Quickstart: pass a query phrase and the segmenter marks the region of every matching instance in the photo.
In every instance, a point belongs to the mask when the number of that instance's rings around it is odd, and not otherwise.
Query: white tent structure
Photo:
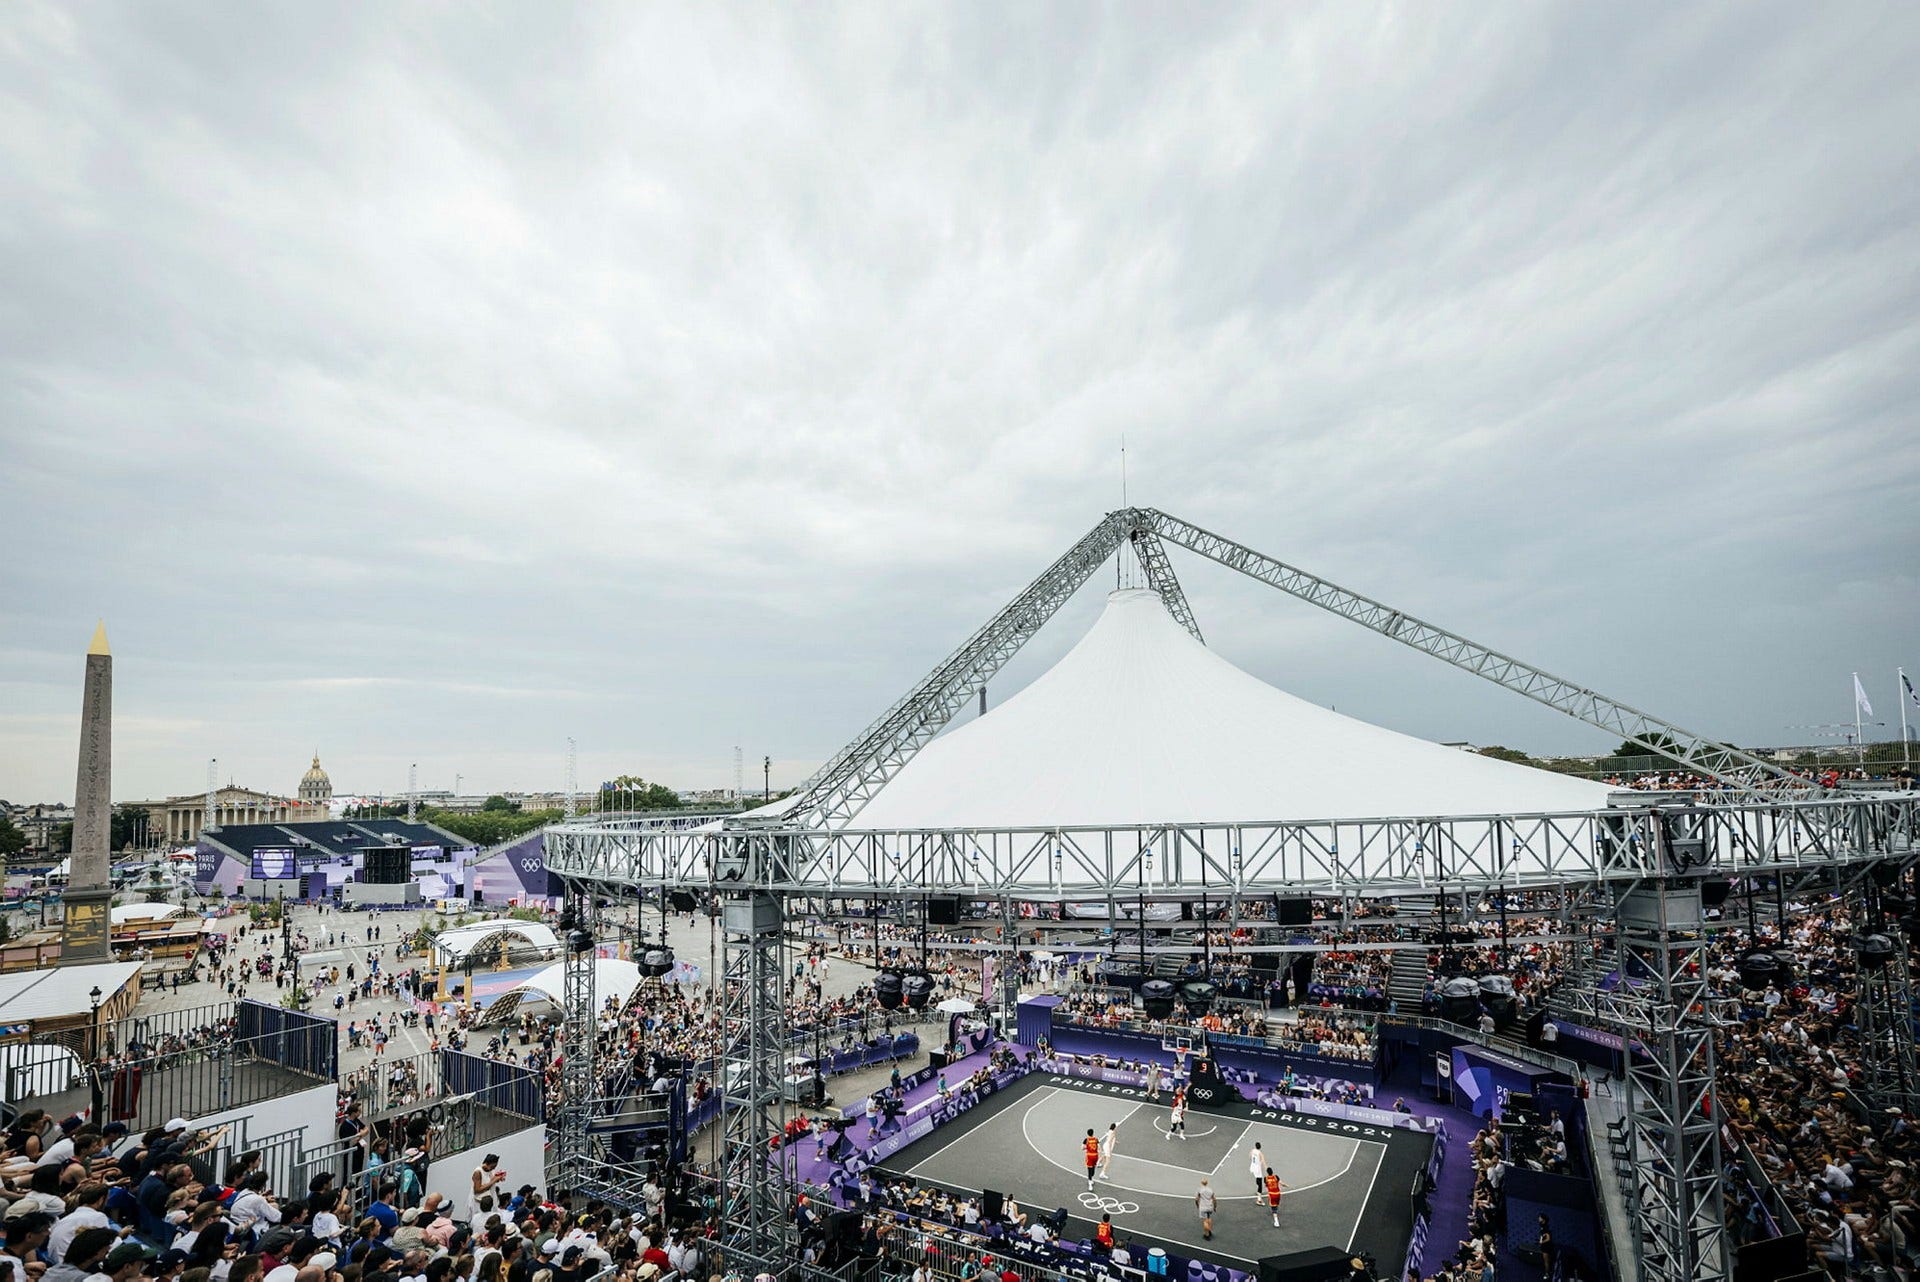
[[[853,818],[852,827],[880,830],[1100,826],[1227,820],[1320,820],[1388,816],[1449,816],[1586,811],[1604,808],[1613,789],[1599,783],[1491,759],[1384,729],[1294,697],[1244,672],[1194,639],[1168,612],[1158,594],[1144,588],[1111,592],[1106,609],[1086,636],[1053,667],[996,709],[932,741]]]
[[[502,918],[449,928],[434,935],[432,945],[436,958],[444,966],[459,966],[470,954],[490,952],[493,941],[502,941],[511,952],[523,947],[547,958],[558,954],[560,943],[553,930],[543,923]]]
[[[565,961],[548,966],[494,1000],[486,1009],[483,1023],[499,1023],[514,1016],[524,1002],[547,1002],[557,1009],[563,1007]],[[624,1003],[639,987],[642,977],[637,963],[617,958],[598,958],[595,962],[595,993],[597,1006],[615,998]]]
[[[110,912],[111,924],[116,927],[125,925],[174,919],[185,914],[186,910],[178,905],[155,902],[145,902],[111,907]]]

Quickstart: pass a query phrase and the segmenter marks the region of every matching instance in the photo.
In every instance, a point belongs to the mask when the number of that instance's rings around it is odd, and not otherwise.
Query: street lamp
[[[97,1124],[101,1124],[103,1089],[101,1077],[99,1012],[103,993],[96,984],[90,991],[90,1057],[92,1061],[89,1079],[91,1102],[90,1118]]]
[[[770,756],[766,756],[763,760],[763,800],[770,800]]]

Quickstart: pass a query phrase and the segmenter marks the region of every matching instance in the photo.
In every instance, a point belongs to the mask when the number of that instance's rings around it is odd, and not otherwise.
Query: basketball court
[[[1412,1224],[1411,1187],[1431,1151],[1432,1137],[1421,1131],[1381,1127],[1264,1109],[1243,1102],[1187,1111],[1186,1139],[1169,1134],[1169,1099],[1148,1100],[1142,1089],[1036,1072],[891,1157],[882,1169],[966,1195],[992,1189],[1017,1199],[1021,1212],[1039,1218],[1065,1207],[1068,1238],[1088,1238],[1103,1213],[1110,1215],[1119,1237],[1193,1258],[1251,1269],[1261,1257],[1324,1246],[1373,1255],[1383,1276],[1397,1276]],[[1110,1169],[1088,1189],[1083,1146],[1088,1129],[1103,1135],[1111,1123],[1119,1126]],[[1284,1184],[1278,1228],[1256,1190],[1252,1166],[1254,1145]],[[1204,1240],[1194,1199],[1204,1176],[1218,1197],[1213,1240]]]

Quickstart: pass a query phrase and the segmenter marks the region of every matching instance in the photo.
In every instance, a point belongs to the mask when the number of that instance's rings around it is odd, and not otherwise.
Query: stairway
[[[1421,1012],[1430,975],[1427,950],[1423,947],[1396,950],[1387,985],[1387,993],[1397,1011],[1412,1014]]]

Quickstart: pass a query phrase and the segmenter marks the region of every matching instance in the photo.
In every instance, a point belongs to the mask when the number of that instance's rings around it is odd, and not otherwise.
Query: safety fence
[[[175,1117],[191,1119],[258,1104],[335,1081],[337,1070],[337,1031],[334,1022],[249,1000],[176,1012],[164,1012],[118,1021],[112,1030],[118,1053],[111,1049],[92,1069],[106,1119],[123,1121],[136,1133]]]

